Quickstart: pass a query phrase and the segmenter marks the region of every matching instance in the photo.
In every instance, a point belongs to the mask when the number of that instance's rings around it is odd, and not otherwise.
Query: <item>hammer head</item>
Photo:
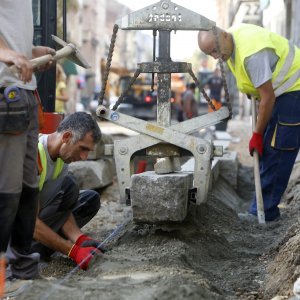
[[[67,43],[61,39],[54,35],[52,35],[52,38],[56,44],[56,47],[59,49],[64,48],[62,47],[68,46],[72,48],[73,50],[66,58],[71,61],[80,66],[87,69],[91,67],[74,44],[70,43]]]

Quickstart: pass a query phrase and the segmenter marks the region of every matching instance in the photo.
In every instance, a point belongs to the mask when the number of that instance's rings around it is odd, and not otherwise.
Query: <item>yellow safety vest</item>
[[[39,180],[39,190],[41,191],[43,187],[45,180],[47,172],[47,159],[45,150],[43,145],[40,141],[38,144],[38,163],[40,179]],[[62,171],[64,164],[63,160],[61,158],[57,158],[54,170],[52,177],[52,180],[54,180],[59,176]]]
[[[239,90],[244,93],[259,97],[258,93],[247,74],[244,63],[246,58],[264,49],[273,49],[276,54],[279,58],[272,76],[272,83],[275,95],[277,97],[286,92],[300,90],[300,49],[290,44],[288,40],[281,36],[256,25],[248,24],[243,24],[239,27],[229,29],[233,36],[235,45],[235,55],[234,62],[231,57],[227,62],[227,63],[234,76],[236,77],[237,85]]]

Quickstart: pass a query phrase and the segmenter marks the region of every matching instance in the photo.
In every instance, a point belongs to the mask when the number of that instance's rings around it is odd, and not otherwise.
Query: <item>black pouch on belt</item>
[[[0,91],[0,134],[19,134],[23,132],[28,128],[30,121],[28,107],[28,101],[26,95],[21,95],[21,91],[15,87],[11,87],[7,88],[1,88]]]

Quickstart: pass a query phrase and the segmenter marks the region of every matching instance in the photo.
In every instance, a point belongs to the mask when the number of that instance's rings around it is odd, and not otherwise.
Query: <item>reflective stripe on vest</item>
[[[284,78],[288,73],[292,65],[295,55],[295,48],[289,41],[289,51],[284,63],[284,64],[278,74],[274,82],[273,81],[273,86],[274,90],[279,87],[282,82],[283,82]]]
[[[43,187],[46,178],[47,170],[47,159],[45,150],[43,145],[40,141],[38,144],[38,154],[41,162],[42,168],[42,170],[40,174],[39,185],[39,190],[41,191]],[[64,164],[63,160],[60,158],[58,158],[55,165],[54,171],[52,176],[52,180],[54,180],[59,176],[62,171]]]
[[[255,25],[243,24],[237,29],[228,30],[233,33],[234,40],[237,46],[235,50],[235,60],[234,65],[229,59],[227,62],[229,67],[237,80],[238,89],[244,93],[258,97],[259,95],[249,78],[246,70],[244,64],[246,58],[264,49],[272,49],[279,58],[272,76],[272,84],[276,98],[287,91],[299,90],[300,86],[300,50],[290,43],[284,38]]]

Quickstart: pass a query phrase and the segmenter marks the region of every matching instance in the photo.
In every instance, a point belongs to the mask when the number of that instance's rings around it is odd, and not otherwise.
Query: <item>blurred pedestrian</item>
[[[66,76],[62,67],[58,62],[56,65],[56,88],[55,107],[55,112],[64,113],[65,113],[65,104],[69,99],[69,97],[67,91],[66,80]]]
[[[208,88],[209,90],[209,96],[216,110],[219,110],[222,106],[221,98],[222,94],[223,82],[220,72],[219,68],[215,68],[213,76],[210,77],[206,83],[205,88]],[[211,107],[209,105],[208,109],[210,113],[211,112],[213,111]]]
[[[184,120],[190,119],[195,117],[198,116],[198,106],[195,98],[195,94],[196,84],[192,82],[192,83],[189,84],[187,89],[184,93],[182,98],[183,116]]]

